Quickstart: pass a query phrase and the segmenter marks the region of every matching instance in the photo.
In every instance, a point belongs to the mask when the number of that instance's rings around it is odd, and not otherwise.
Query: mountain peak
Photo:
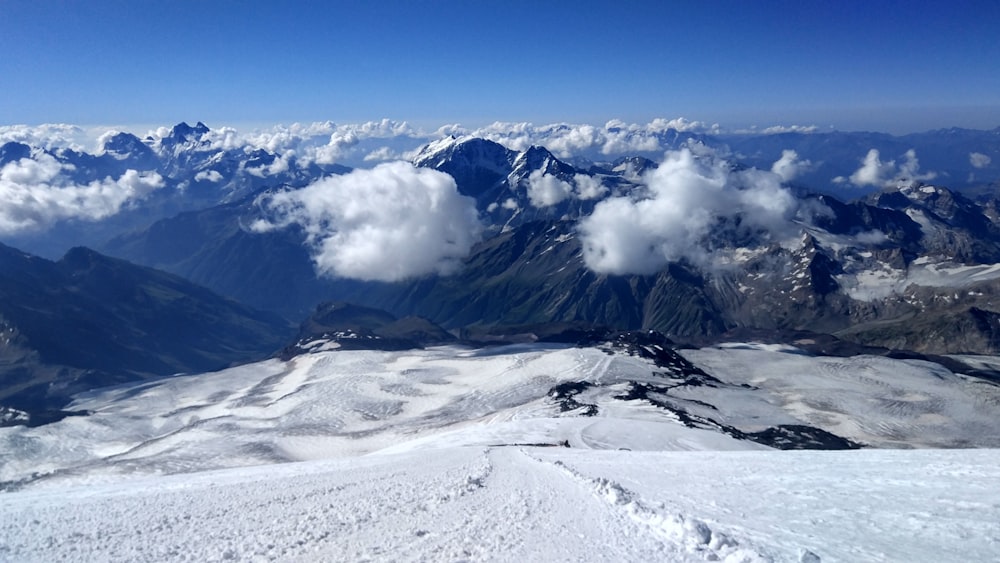
[[[143,141],[133,134],[125,132],[119,132],[105,140],[101,148],[102,153],[109,154],[117,158],[122,159],[130,156],[137,157],[147,157],[152,155],[152,151]]]
[[[182,142],[191,139],[198,139],[211,130],[203,123],[199,121],[193,128],[185,122],[181,122],[173,127],[168,137],[176,142]]]
[[[12,141],[13,142],[8,142],[0,146],[0,165],[25,158],[29,158],[32,150],[30,146],[26,144]]]

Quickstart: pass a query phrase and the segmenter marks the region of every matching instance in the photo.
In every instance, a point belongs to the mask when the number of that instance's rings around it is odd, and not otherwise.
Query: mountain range
[[[176,373],[204,371],[278,354],[285,357],[309,351],[312,344],[390,349],[439,343],[458,336],[468,341],[505,341],[507,334],[536,335],[578,330],[654,330],[681,342],[710,343],[752,333],[759,341],[842,341],[841,346],[935,354],[962,353],[996,354],[1000,345],[1000,204],[991,186],[1000,157],[1000,131],[950,130],[900,137],[869,133],[798,133],[716,136],[676,132],[661,139],[672,150],[658,161],[641,152],[602,162],[593,154],[561,159],[541,145],[517,151],[485,138],[447,137],[425,144],[411,156],[414,169],[440,172],[479,217],[478,240],[452,270],[388,281],[340,276],[319,270],[317,229],[338,229],[327,217],[315,225],[295,222],[260,229],[275,217],[265,202],[283,194],[298,194],[323,179],[351,175],[350,168],[223,142],[206,126],[181,123],[163,135],[141,139],[126,132],[107,136],[97,154],[8,143],[0,147],[6,182],[36,165],[54,166],[65,189],[144,177],[151,188],[107,214],[56,220],[42,228],[6,231],[2,241],[43,256],[37,257],[4,245],[0,314],[5,332],[2,406],[49,411],[83,388]],[[655,258],[651,265],[608,266],[597,220],[614,210],[634,213],[635,239],[625,239],[615,252]],[[816,175],[848,177],[867,165],[876,187],[846,186],[837,194]],[[902,156],[916,147],[929,174],[900,161],[858,160],[867,150]],[[669,220],[650,219],[672,206],[683,208]],[[56,262],[48,260],[70,244],[74,247]]]
[[[1000,273],[1000,225],[995,197],[974,199],[944,187],[911,181],[846,202],[826,194],[796,192],[798,207],[822,209],[809,223],[797,222],[798,235],[790,245],[722,223],[714,224],[708,244],[718,260],[711,267],[682,259],[649,275],[618,275],[593,272],[585,263],[578,223],[601,201],[642,191],[636,166],[655,168],[655,163],[634,159],[607,167],[575,168],[539,146],[517,153],[486,139],[447,139],[421,150],[414,163],[446,172],[454,178],[461,194],[472,198],[491,232],[474,247],[457,274],[395,283],[365,282],[317,277],[301,232],[291,229],[258,234],[240,226],[251,224],[260,213],[252,198],[159,221],[146,231],[119,236],[101,248],[105,252],[172,272],[254,306],[302,319],[320,301],[338,298],[384,309],[396,315],[419,315],[450,329],[476,325],[582,321],[626,329],[654,329],[674,337],[717,337],[735,329],[804,330],[836,334],[860,343],[934,353],[963,352],[994,353],[998,344],[994,298]],[[568,185],[588,180],[606,189],[591,200],[573,196],[540,208],[529,201],[531,174],[550,176]]]

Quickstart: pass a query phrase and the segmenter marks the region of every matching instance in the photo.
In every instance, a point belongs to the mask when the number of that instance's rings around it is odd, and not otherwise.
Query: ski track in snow
[[[1000,504],[998,452],[994,450],[937,451],[755,452],[622,452],[530,447],[463,448],[231,469],[110,484],[10,493],[0,507],[0,560],[25,562],[70,561],[304,561],[361,560],[646,561],[984,561],[994,559],[1000,547]]]

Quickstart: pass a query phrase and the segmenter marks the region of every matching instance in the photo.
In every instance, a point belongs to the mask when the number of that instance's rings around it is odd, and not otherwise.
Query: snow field
[[[0,509],[0,560],[21,562],[157,560],[182,561],[481,560],[502,561],[985,561],[994,559],[1000,544],[999,452],[995,450],[874,450],[827,452],[633,452],[513,446],[488,448],[460,447],[343,459],[230,469],[98,485],[32,490],[5,494]]]

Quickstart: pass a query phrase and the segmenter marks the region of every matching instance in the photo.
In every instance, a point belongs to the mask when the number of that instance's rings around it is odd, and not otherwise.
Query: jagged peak
[[[126,132],[119,132],[109,137],[105,138],[99,152],[108,153],[126,154],[136,151],[141,151],[148,146],[139,138],[133,134]]]
[[[182,141],[191,138],[199,138],[211,130],[202,122],[198,121],[194,127],[187,124],[187,122],[181,122],[174,126],[171,130],[169,137],[177,141]]]

